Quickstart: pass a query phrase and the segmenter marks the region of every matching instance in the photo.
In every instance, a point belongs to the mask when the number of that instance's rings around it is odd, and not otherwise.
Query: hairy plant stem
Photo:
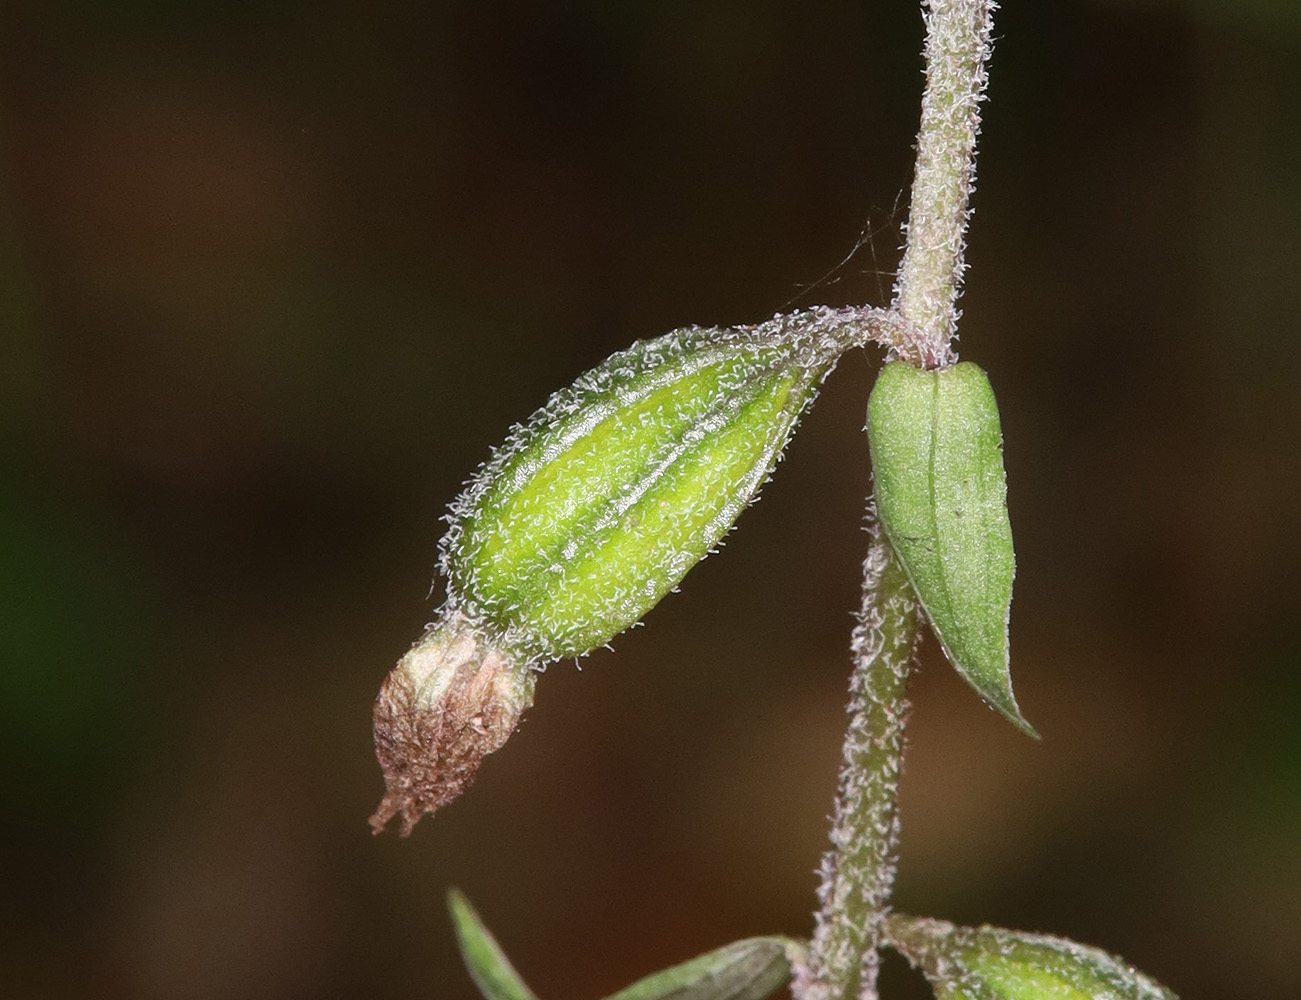
[[[869,503],[869,547],[864,566],[862,606],[851,644],[854,662],[849,715],[831,835],[832,849],[823,858],[816,929],[806,966],[798,969],[792,988],[797,1000],[876,1000],[882,924],[887,916],[897,867],[898,793],[907,705],[906,689],[920,624],[915,594]],[[995,0],[923,0],[926,75],[906,241],[891,308],[905,341],[891,344],[890,354],[929,369],[953,364],[970,197],[974,182],[974,161]]]
[[[894,290],[894,309],[921,332],[917,358],[906,359],[925,367],[944,367],[957,359],[952,347],[959,316],[957,302],[963,279],[965,237],[975,176],[975,151],[980,122],[979,107],[987,81],[986,64],[991,48],[993,0],[932,0],[923,7],[926,26],[925,58],[926,75],[904,252]]]
[[[863,601],[851,642],[854,664],[850,686],[849,725],[846,734],[831,833],[832,849],[824,855],[821,867],[820,905],[808,968],[799,970],[793,992],[803,1000],[851,1000],[855,997],[875,997],[881,920],[886,914],[895,874],[899,826],[898,791],[907,707],[906,686],[918,631],[917,602],[905,573],[869,505],[867,529],[871,539],[864,566]]]

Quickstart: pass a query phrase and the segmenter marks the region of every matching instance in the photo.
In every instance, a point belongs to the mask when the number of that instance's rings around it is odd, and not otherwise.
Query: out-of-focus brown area
[[[444,504],[511,423],[610,351],[682,324],[753,322],[791,304],[886,302],[904,214],[920,83],[920,17],[909,3],[363,3],[14,0],[0,14],[0,819],[0,981],[14,998],[471,998],[442,905],[449,884],[465,888],[542,998],[596,998],[651,970],[750,933],[807,933],[838,757],[869,472],[861,426],[876,355],[846,358],[741,529],[638,629],[583,662],[550,668],[520,731],[465,796],[410,838],[372,837],[366,822],[383,789],[371,745],[371,705],[381,679],[421,630]],[[1301,274],[1301,16],[1290,0],[1010,3],[999,13],[960,349],[988,369],[1001,400],[1019,570],[1011,636],[1018,697],[1044,741],[1029,742],[983,707],[928,646],[914,690],[898,906],[914,912],[1065,934],[1121,953],[1189,998],[1287,1000],[1301,995],[1301,720],[1298,291]],[[923,991],[897,964],[886,986],[900,999]],[[865,229],[871,238],[821,285]]]

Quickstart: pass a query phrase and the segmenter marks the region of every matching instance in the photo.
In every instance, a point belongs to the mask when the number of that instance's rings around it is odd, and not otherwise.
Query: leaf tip
[[[1023,715],[1009,685],[1004,692],[998,692],[998,697],[993,697],[985,691],[976,688],[988,706],[1002,716],[1025,735],[1037,741],[1042,739],[1041,735],[1029,721]]]

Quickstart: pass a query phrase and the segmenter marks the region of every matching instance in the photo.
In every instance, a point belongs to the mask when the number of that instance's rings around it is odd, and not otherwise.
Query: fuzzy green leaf
[[[453,889],[448,892],[447,901],[463,960],[473,980],[486,1000],[537,1000],[513,967],[466,897],[459,890]]]
[[[802,946],[793,940],[779,937],[758,937],[738,941],[642,979],[611,996],[606,1000],[762,1000],[790,981],[792,957],[802,953]]]
[[[1113,955],[1066,939],[989,927],[963,928],[941,921],[894,915],[886,922],[887,941],[924,972],[940,1000],[1177,1000],[1175,994]]]
[[[939,371],[918,369],[895,361],[882,370],[869,400],[868,425],[877,507],[882,525],[900,559],[950,663],[988,703],[1029,735],[1037,735],[1020,713],[1011,686],[1008,629],[1014,566],[998,410],[988,379],[981,369],[967,361]]]
[[[759,937],[738,941],[642,979],[611,996],[606,1000],[763,1000],[791,980],[791,963],[803,956],[803,944],[784,937]],[[485,1000],[536,1000],[465,896],[454,888],[448,892],[448,905],[465,965]]]

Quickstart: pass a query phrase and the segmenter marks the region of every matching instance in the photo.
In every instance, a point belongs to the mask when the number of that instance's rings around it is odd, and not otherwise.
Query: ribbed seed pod
[[[968,361],[940,370],[923,370],[895,361],[881,371],[868,403],[868,429],[878,514],[950,662],[990,705],[1031,736],[1037,735],[1019,711],[1012,690],[1009,661],[1008,624],[1015,560],[1007,508],[1001,430],[997,406],[985,372]]]
[[[554,396],[524,427],[516,428],[455,504],[442,555],[451,601],[473,621],[500,634],[521,658],[543,661],[586,654],[636,622],[720,540],[769,474],[795,423],[847,344],[837,312],[789,317],[744,330],[687,329],[641,343],[615,355]]]
[[[747,329],[683,329],[616,354],[555,395],[522,426],[516,426],[451,507],[450,526],[441,546],[441,569],[447,579],[447,601],[441,618],[387,679],[375,711],[376,744],[389,791],[371,823],[377,830],[399,812],[405,828],[457,795],[484,754],[499,747],[532,697],[531,665],[590,652],[635,623],[720,541],[772,470],[797,421],[842,353],[866,338],[865,311],[822,309],[782,316]],[[461,693],[473,681],[476,691],[506,690],[510,704],[501,712]],[[492,664],[494,682],[476,682],[478,664]],[[522,679],[517,684],[500,684],[500,669]],[[446,781],[453,758],[456,781]]]
[[[944,921],[895,915],[887,919],[887,940],[925,974],[939,1000],[1177,1000],[1176,995],[1119,958],[1102,951],[1064,939],[985,926],[978,928],[957,927]]]

